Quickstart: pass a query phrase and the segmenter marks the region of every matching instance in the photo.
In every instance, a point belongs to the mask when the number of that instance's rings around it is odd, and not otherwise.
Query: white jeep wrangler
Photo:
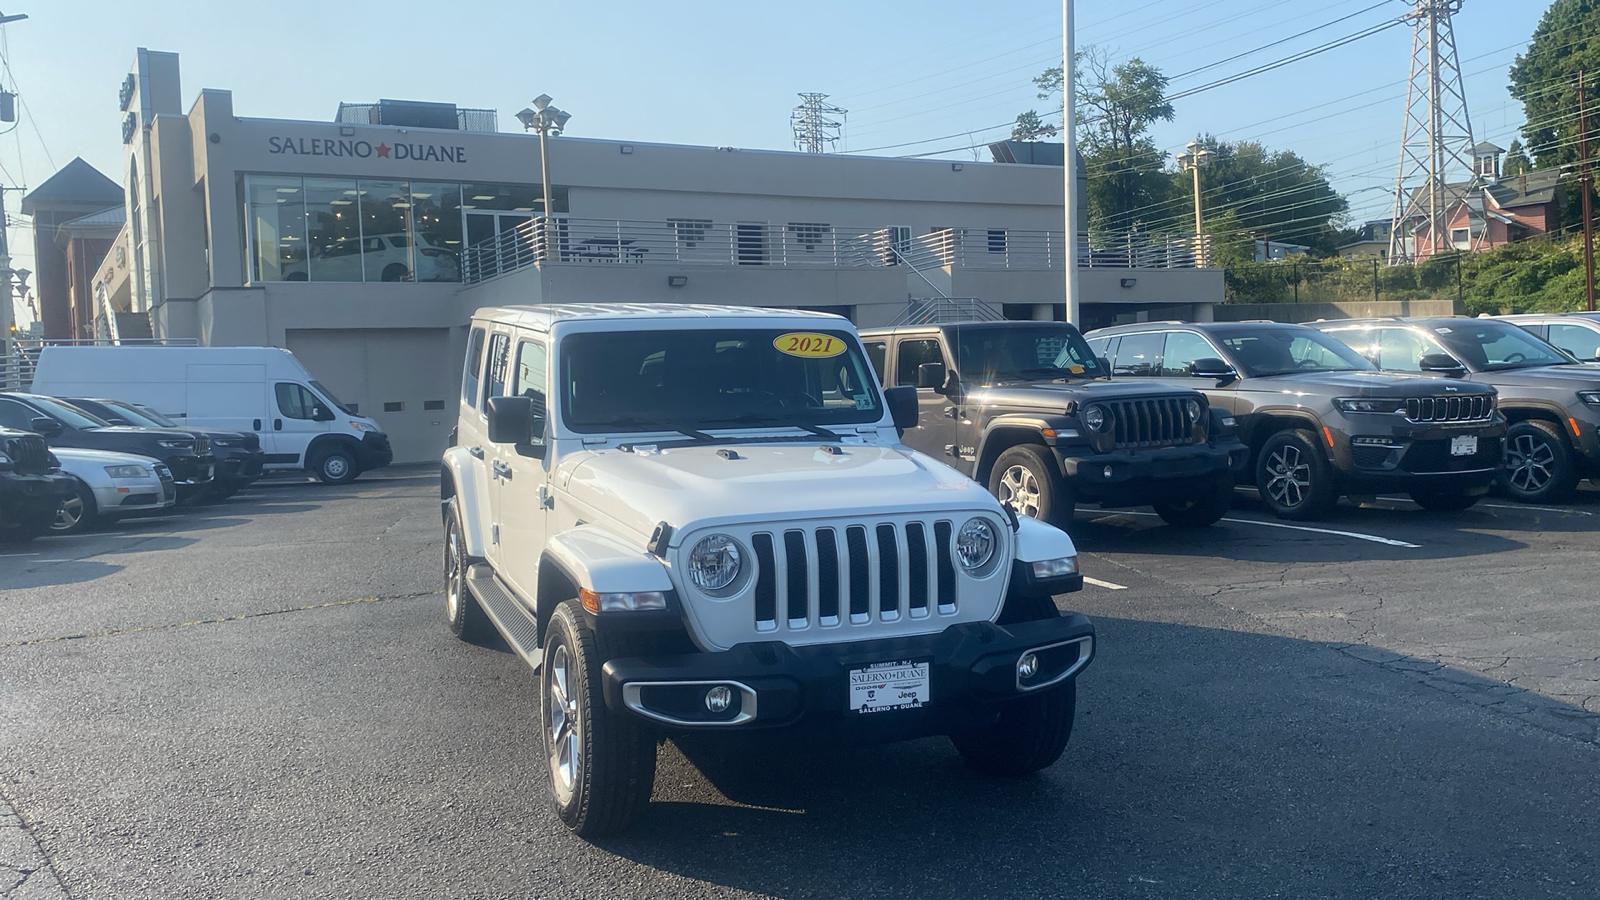
[[[607,304],[480,309],[470,332],[458,431],[441,464],[447,611],[452,630],[471,640],[498,632],[540,674],[543,734],[556,808],[571,830],[590,837],[624,828],[645,807],[652,790],[658,737],[675,733],[783,729],[824,733],[829,740],[895,740],[944,734],[972,765],[989,772],[1020,776],[1053,764],[1068,742],[1075,710],[1075,678],[1092,658],[1094,629],[1086,616],[1059,613],[1052,596],[1082,588],[1074,544],[1060,529],[1009,513],[979,484],[898,442],[898,431],[917,422],[914,388],[880,389],[854,328],[834,315],[735,307]]]

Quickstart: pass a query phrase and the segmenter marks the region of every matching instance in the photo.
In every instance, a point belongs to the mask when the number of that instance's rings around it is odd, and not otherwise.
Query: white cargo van
[[[286,349],[267,347],[154,346],[53,346],[42,349],[32,387],[33,392],[55,396],[111,398],[145,405],[189,427],[255,432],[261,438],[265,470],[307,469],[329,484],[346,483],[364,471],[388,465],[394,456],[387,436],[372,419],[350,412]]]

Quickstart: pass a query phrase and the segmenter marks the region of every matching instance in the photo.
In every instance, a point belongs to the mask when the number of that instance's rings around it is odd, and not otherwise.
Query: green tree
[[[1554,0],[1543,16],[1526,51],[1517,57],[1510,71],[1510,94],[1524,104],[1526,124],[1522,128],[1534,160],[1540,168],[1572,162],[1578,158],[1576,115],[1579,71],[1587,71],[1589,100],[1594,100],[1596,84],[1600,84],[1600,0]],[[1591,116],[1589,140],[1595,142],[1597,118]]]
[[[1171,196],[1171,177],[1163,168],[1163,155],[1149,137],[1149,127],[1157,121],[1170,121],[1175,111],[1165,97],[1168,80],[1158,69],[1136,58],[1115,64],[1104,49],[1091,47],[1077,53],[1074,61],[1078,89],[1076,119],[1081,150],[1088,170],[1087,199],[1092,228],[1121,229],[1137,227],[1159,216],[1154,212]],[[1041,99],[1050,99],[1062,90],[1062,69],[1057,67],[1046,70],[1033,80]],[[1020,114],[1013,135],[1037,126],[1040,116],[1033,110]]]
[[[1321,167],[1313,166],[1290,151],[1273,151],[1255,141],[1223,142],[1208,134],[1197,141],[1213,154],[1210,163],[1202,170],[1201,201],[1211,232],[1220,220],[1248,233],[1268,236],[1271,240],[1304,245],[1321,254],[1329,254],[1338,246],[1348,202],[1330,185]],[[1186,175],[1175,180],[1176,189],[1193,209],[1193,178]]]
[[[1060,130],[1058,126],[1045,124],[1035,110],[1028,110],[1018,116],[1011,134],[1011,140],[1029,141],[1058,134]]]
[[[1526,173],[1533,169],[1533,165],[1522,142],[1514,138],[1504,160],[1502,174],[1507,177]]]

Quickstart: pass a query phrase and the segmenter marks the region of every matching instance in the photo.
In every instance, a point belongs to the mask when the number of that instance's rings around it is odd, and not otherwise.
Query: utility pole
[[[1592,174],[1587,137],[1585,79],[1585,72],[1580,69],[1578,87],[1580,143],[1580,182],[1582,194],[1582,211],[1584,238],[1584,257],[1587,311],[1596,311],[1595,273],[1593,246],[1592,203],[1591,196],[1593,191]]]
[[[1405,17],[1415,24],[1406,110],[1397,174],[1389,257],[1392,265],[1413,262],[1421,255],[1421,247],[1407,245],[1408,235],[1415,235],[1418,219],[1425,222],[1430,256],[1448,245],[1447,178],[1452,165],[1460,165],[1475,182],[1478,176],[1469,159],[1474,142],[1451,17],[1460,11],[1463,0],[1414,0],[1414,9]],[[1405,185],[1422,181],[1415,203]]]
[[[1205,268],[1209,262],[1203,227],[1201,188],[1201,169],[1207,166],[1214,154],[1197,141],[1192,141],[1187,144],[1187,152],[1178,155],[1177,159],[1181,168],[1192,171],[1194,188],[1195,228],[1195,253],[1197,265]]]
[[[1064,159],[1064,232],[1066,249],[1064,265],[1065,283],[1065,320],[1076,325],[1080,321],[1079,285],[1077,277],[1079,236],[1078,229],[1077,166],[1075,63],[1074,0],[1063,0],[1063,53],[1062,74]]]
[[[7,218],[4,207],[4,187],[0,185],[0,388],[13,389],[20,387],[19,372],[14,370],[18,355],[14,349],[15,319],[12,284],[15,271],[12,267],[7,240]],[[0,14],[0,26],[26,19],[26,14],[8,15]]]

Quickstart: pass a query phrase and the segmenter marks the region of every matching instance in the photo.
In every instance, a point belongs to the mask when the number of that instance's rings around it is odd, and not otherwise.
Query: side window
[[[543,343],[524,340],[518,344],[510,395],[534,398],[540,406],[548,409],[547,388],[547,348]],[[542,437],[536,442],[543,443]]]
[[[485,334],[483,328],[474,328],[470,333],[463,376],[462,400],[469,406],[477,406],[478,394],[481,383]]]
[[[280,414],[287,418],[307,420],[313,419],[313,411],[319,404],[315,396],[304,386],[294,383],[280,382],[275,385],[275,393]]]
[[[1087,339],[1087,342],[1093,354],[1098,357],[1109,359],[1114,357],[1118,340],[1117,336]]]
[[[485,373],[486,389],[480,406],[486,408],[487,397],[504,396],[509,367],[510,345],[508,334],[496,333],[491,337],[487,356]]]
[[[1164,347],[1161,373],[1163,377],[1191,377],[1194,360],[1210,358],[1221,358],[1221,354],[1201,335],[1190,332],[1175,331],[1167,333]]]
[[[31,409],[15,401],[0,398],[0,426],[21,431],[32,431],[32,419],[37,416]]]
[[[919,366],[925,363],[945,363],[938,339],[929,340],[903,340],[899,342],[897,350],[897,383],[902,386],[917,386]]]
[[[1600,357],[1600,332],[1585,326],[1566,324],[1550,324],[1549,329],[1549,343],[1582,360],[1589,360]]]
[[[1405,329],[1391,328],[1380,329],[1378,344],[1380,368],[1397,371],[1421,372],[1420,360],[1423,355],[1440,351],[1424,339]]]
[[[1121,340],[1116,357],[1113,361],[1113,376],[1154,377],[1160,374],[1160,359],[1165,341],[1165,332],[1124,335]]]
[[[883,382],[886,363],[887,341],[864,342],[864,349],[876,375],[881,384]]]

